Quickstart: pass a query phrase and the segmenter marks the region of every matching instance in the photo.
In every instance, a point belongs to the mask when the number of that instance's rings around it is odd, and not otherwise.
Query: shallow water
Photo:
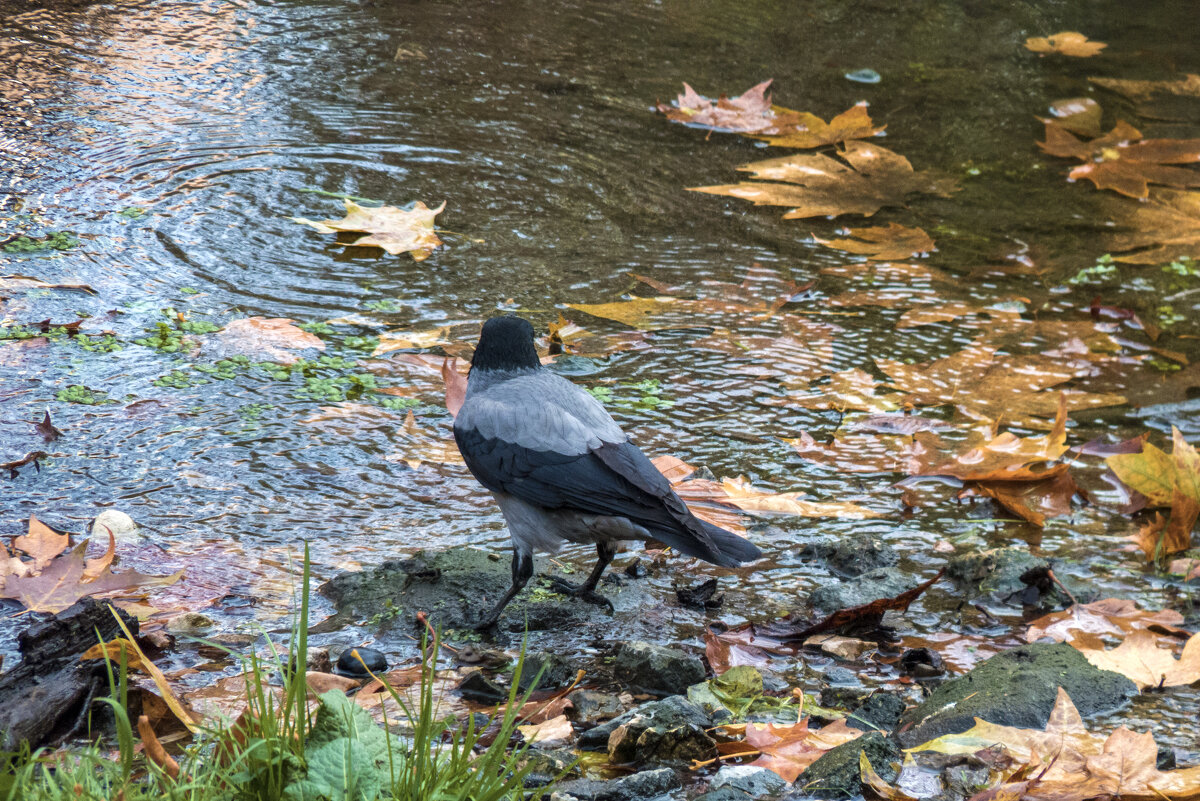
[[[1128,4],[1053,5],[928,2],[701,3],[649,2],[492,3],[129,2],[0,14],[0,234],[76,231],[81,246],[62,253],[1,257],[3,273],[89,284],[97,294],[40,290],[16,293],[1,307],[6,324],[78,319],[127,341],[147,335],[167,307],[216,324],[255,314],[312,323],[361,313],[367,326],[338,326],[326,354],[361,360],[345,336],[476,322],[502,309],[519,309],[543,328],[569,303],[609,302],[635,287],[631,271],[671,285],[713,280],[739,283],[753,263],[809,289],[786,310],[837,327],[830,368],[871,367],[871,357],[924,361],[965,347],[981,329],[953,322],[897,332],[898,309],[831,309],[825,299],[850,286],[819,271],[854,259],[810,241],[861,219],[785,221],[778,210],[684,191],[684,187],[735,181],[737,164],[782,154],[747,139],[669,124],[651,108],[689,82],[702,94],[735,93],[771,76],[778,103],[829,117],[863,99],[887,131],[880,144],[959,179],[961,192],[879,212],[870,224],[922,225],[939,241],[929,264],[961,277],[1005,253],[1030,247],[1045,275],[964,278],[951,298],[987,303],[1010,299],[1051,319],[1084,319],[1092,298],[1149,311],[1190,286],[1153,268],[1129,269],[1102,287],[1065,283],[1101,255],[1108,196],[1062,179],[1068,162],[1041,155],[1034,144],[1050,101],[1091,92],[1086,76],[1157,79],[1200,69],[1187,2],[1159,3],[1130,19]],[[502,551],[508,541],[497,510],[463,469],[398,462],[400,411],[378,420],[357,412],[338,424],[303,423],[328,404],[295,396],[299,385],[247,371],[200,387],[156,387],[163,374],[215,357],[172,357],[135,345],[104,355],[57,340],[35,354],[0,361],[3,420],[35,420],[47,407],[65,436],[52,445],[53,458],[0,487],[0,526],[15,535],[30,512],[76,530],[107,506],[127,511],[166,550],[236,541],[252,561],[287,565],[286,548],[310,541],[317,577],[424,548],[469,543]],[[1038,531],[980,501],[935,505],[901,521],[895,475],[842,473],[799,460],[780,437],[831,435],[839,415],[763,405],[781,383],[739,384],[728,355],[694,348],[711,321],[652,334],[650,348],[572,365],[577,380],[615,388],[615,411],[643,447],[778,491],[805,490],[813,500],[856,500],[887,514],[881,521],[779,519],[770,569],[738,573],[745,591],[723,613],[731,621],[792,609],[826,572],[795,557],[797,546],[817,537],[869,529],[899,549],[913,575],[929,576],[945,560],[932,546],[1028,544],[1046,556],[1079,560],[1078,576],[1111,595],[1161,607],[1188,594],[1118,549],[1137,526],[1120,515],[1086,506]],[[338,217],[341,202],[308,189],[392,202],[449,203],[438,221],[448,245],[423,262],[340,245],[287,219]],[[1165,723],[1160,735],[1186,751],[1196,746],[1174,723],[1190,720],[1196,694],[1183,690],[1140,702],[1125,720]],[[1102,59],[1040,58],[1020,47],[1026,36],[1077,29],[1111,45]],[[1146,425],[1122,407],[1077,415],[1072,441],[1139,434]],[[943,627],[960,603],[945,583],[916,605],[906,619],[915,635]],[[266,598],[260,582],[233,585],[216,611],[226,625],[245,628]],[[1153,136],[1197,136],[1197,123],[1142,120],[1116,95],[1096,95],[1110,115],[1125,116]],[[1196,356],[1195,294],[1174,303],[1179,320],[1157,345]],[[448,434],[449,417],[431,394],[414,410],[420,424]],[[55,400],[73,384],[105,391],[115,404],[87,406]],[[363,365],[397,387],[408,381],[392,354]],[[670,406],[630,403],[644,379],[657,379]],[[849,81],[843,75],[867,67],[883,76],[876,86]],[[621,325],[570,313],[591,331],[614,332]],[[1093,469],[1089,489],[1106,489]]]

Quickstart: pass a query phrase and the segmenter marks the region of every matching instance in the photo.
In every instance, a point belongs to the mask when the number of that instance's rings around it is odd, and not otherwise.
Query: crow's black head
[[[506,370],[536,368],[541,365],[533,341],[534,329],[528,321],[512,315],[506,315],[489,319],[484,323],[479,342],[472,358],[472,369],[495,370]]]

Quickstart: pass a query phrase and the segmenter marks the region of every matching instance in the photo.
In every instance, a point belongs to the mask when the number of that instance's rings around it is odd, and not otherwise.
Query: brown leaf
[[[516,726],[518,730],[527,743],[537,742],[544,746],[557,745],[564,745],[572,741],[574,737],[574,731],[571,723],[565,715],[560,715],[543,722]]]
[[[1160,264],[1184,258],[1200,258],[1200,193],[1163,189],[1153,191],[1146,202],[1134,205],[1122,204],[1113,206],[1112,215],[1118,226],[1126,231],[1105,237],[1105,247],[1113,251],[1138,251],[1116,256],[1117,261],[1134,264]]]
[[[816,730],[809,729],[807,718],[790,726],[783,725],[750,723],[746,725],[745,738],[746,744],[761,752],[761,756],[750,765],[764,767],[780,775],[785,781],[794,782],[800,774],[821,756],[837,746],[853,740],[866,732],[862,730],[851,728],[842,719]]]
[[[635,328],[651,330],[657,326],[656,317],[669,310],[680,300],[666,295],[666,297],[635,297],[628,300],[597,304],[565,304],[570,308],[601,318],[614,320]]]
[[[306,671],[306,682],[309,692],[319,695],[329,691],[338,691],[344,693],[362,686],[362,680],[329,673],[314,671]]]
[[[325,350],[325,344],[321,339],[295,326],[292,320],[284,318],[251,317],[231,321],[216,336],[221,345],[228,351],[259,359],[273,361],[286,365],[294,364],[301,358],[291,351],[308,349]]]
[[[16,537],[13,541],[13,546],[34,559],[34,571],[41,571],[69,545],[69,536],[65,534],[58,534],[44,524],[31,514],[29,520],[27,534]]]
[[[827,385],[812,388],[809,392],[764,399],[768,405],[784,405],[817,410],[884,412],[899,410],[898,395],[876,394],[876,388],[881,384],[866,372],[858,369],[853,369],[832,374]]]
[[[464,401],[467,388],[467,377],[457,370],[457,360],[453,358],[448,358],[443,361],[441,372],[445,386],[445,404],[452,417],[456,416]]]
[[[928,172],[915,172],[907,159],[883,147],[856,140],[846,142],[846,150],[838,152],[842,162],[821,154],[804,155],[800,154],[743,165],[738,170],[752,173],[755,178],[778,183],[747,182],[731,185],[695,187],[690,191],[737,197],[761,205],[790,206],[785,219],[840,215],[850,213],[870,216],[884,206],[902,206],[910,193],[925,193],[948,197],[959,187],[950,179],[937,177]]]
[[[108,546],[100,558],[86,560],[83,575],[83,581],[93,581],[100,577],[111,565],[115,556],[115,536],[110,528],[102,526],[108,535]]]
[[[721,502],[751,513],[774,513],[808,517],[835,517],[843,519],[863,519],[879,517],[880,513],[857,504],[846,502],[815,502],[802,500],[800,492],[776,493],[755,489],[743,477],[735,479],[724,478],[722,485],[727,497]]]
[[[975,483],[974,488],[997,501],[1001,506],[1035,526],[1042,527],[1046,519],[1069,515],[1072,509],[1072,499],[1079,489],[1069,472],[1064,471],[1051,478],[1032,481],[983,481]]]
[[[684,92],[678,96],[674,106],[659,103],[657,107],[669,120],[714,130],[742,133],[754,133],[772,130],[775,124],[775,114],[772,109],[770,98],[766,92],[773,80],[768,79],[734,98],[721,95],[715,103],[695,92],[690,85],[684,82]]]
[[[62,436],[62,432],[53,425],[49,412],[50,411],[46,411],[42,420],[35,425],[35,429],[42,437],[45,442],[51,442]]]
[[[172,779],[177,779],[180,773],[180,768],[177,762],[167,753],[158,739],[146,715],[140,715],[138,721],[138,731],[148,758]]]
[[[1091,57],[1097,55],[1102,50],[1107,47],[1106,43],[1092,41],[1084,34],[1072,31],[1065,31],[1046,37],[1031,37],[1026,40],[1025,46],[1028,50],[1041,54],[1058,54],[1075,57]]]
[[[896,329],[901,330],[942,322],[947,322],[971,315],[984,315],[989,320],[981,325],[989,326],[998,320],[1004,320],[1011,323],[1020,321],[1020,315],[1016,311],[983,306],[963,301],[950,301],[931,305],[917,307],[906,312],[897,320]]]
[[[1130,600],[1109,598],[1086,604],[1074,604],[1066,610],[1048,614],[1031,622],[1025,634],[1025,641],[1033,642],[1044,637],[1049,637],[1060,642],[1070,640],[1077,631],[1095,635],[1123,635],[1142,629],[1167,632],[1170,636],[1187,638],[1191,634],[1178,626],[1184,622],[1183,615],[1173,610],[1150,612],[1138,609],[1136,603]]]
[[[1141,689],[1185,685],[1200,681],[1200,635],[1194,635],[1186,641],[1178,660],[1171,649],[1160,647],[1160,638],[1146,629],[1135,629],[1126,636],[1119,646],[1110,650],[1105,649],[1103,642],[1096,635],[1085,632],[1078,633],[1068,642],[1098,668],[1119,673],[1128,677]]]
[[[402,449],[384,456],[387,461],[402,461],[415,470],[425,463],[440,465],[462,465],[463,460],[454,441],[418,425],[413,411],[409,410],[403,424],[402,428],[396,431],[396,439],[400,442]]]
[[[1092,83],[1120,94],[1136,102],[1141,115],[1161,119],[1190,120],[1195,118],[1197,109],[1196,101],[1200,96],[1200,74],[1187,74],[1183,78],[1161,81],[1145,81],[1092,77],[1088,79]]]
[[[348,214],[342,219],[317,222],[293,216],[293,221],[308,225],[322,233],[361,232],[367,234],[347,244],[354,246],[369,246],[378,247],[393,255],[409,252],[414,261],[422,261],[428,258],[434,250],[443,244],[434,231],[434,218],[445,209],[445,202],[435,209],[429,209],[422,201],[416,201],[408,211],[392,206],[368,207],[362,206],[347,198],[344,202]]]
[[[1141,132],[1121,120],[1112,131],[1086,142],[1081,141],[1056,121],[1046,120],[1045,125],[1046,141],[1037,143],[1043,151],[1056,156],[1078,159],[1086,163],[1070,171],[1068,179],[1073,181],[1082,178],[1092,181],[1098,189],[1111,189],[1128,197],[1145,198],[1149,196],[1149,182],[1180,188],[1200,186],[1200,172],[1166,165],[1200,162],[1200,139],[1143,139]]]
[[[912,470],[913,442],[912,436],[898,435],[849,434],[838,432],[830,442],[820,444],[806,432],[800,432],[799,438],[783,438],[803,459],[829,466],[843,472],[881,472],[908,473]]]
[[[704,635],[705,655],[709,665],[715,675],[721,675],[732,667],[746,665],[756,667],[762,667],[768,664],[770,656],[766,650],[740,641],[740,637],[735,633],[714,633],[711,629],[706,627]]]
[[[866,103],[861,102],[834,117],[827,123],[811,113],[801,112],[777,113],[775,129],[779,132],[773,135],[758,134],[754,136],[772,146],[803,149],[810,149],[849,140],[870,138],[883,132],[886,126],[876,126],[869,116]]]
[[[893,222],[884,227],[849,229],[845,232],[852,238],[845,239],[825,240],[813,235],[814,241],[834,249],[867,256],[868,260],[893,261],[917,257],[928,253],[934,249],[934,241],[922,228],[909,228]]]

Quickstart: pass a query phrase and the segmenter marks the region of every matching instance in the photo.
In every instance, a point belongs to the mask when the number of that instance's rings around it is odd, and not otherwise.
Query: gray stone
[[[894,597],[913,587],[918,582],[900,571],[884,568],[867,572],[853,579],[824,585],[813,591],[809,598],[809,604],[824,615],[838,610],[867,604],[878,599]]]
[[[906,706],[905,701],[895,694],[881,692],[876,692],[851,711],[854,717],[846,719],[847,724],[852,727],[864,730],[872,730],[872,725],[876,728],[890,731],[894,731]]]
[[[1135,685],[1126,677],[1096,668],[1071,646],[1060,643],[1034,643],[1001,653],[980,664],[966,674],[944,682],[921,704],[907,711],[901,717],[897,737],[901,745],[909,748],[948,733],[959,733],[970,729],[976,717],[998,725],[1042,729],[1047,723],[1060,686],[1065,689],[1083,717],[1114,711],[1137,693]]]
[[[166,625],[167,631],[173,634],[197,636],[209,631],[215,625],[215,621],[210,617],[198,612],[186,612],[169,620]]]
[[[625,712],[624,706],[616,695],[589,690],[582,689],[571,692],[567,697],[572,706],[567,711],[568,717],[576,723],[592,724],[611,719]]]
[[[341,574],[322,585],[318,590],[334,603],[339,616],[381,621],[383,627],[403,626],[406,630],[418,626],[416,612],[425,611],[433,625],[447,630],[472,628],[511,585],[511,561],[508,554],[490,554],[475,548],[455,547],[439,551],[420,551],[409,559],[388,561],[373,569]],[[497,625],[501,631],[516,632],[559,630],[611,623],[612,618],[606,609],[546,590],[544,576],[568,577],[552,562],[542,561],[534,566],[538,574],[504,611]],[[606,583],[600,588],[619,614],[639,612],[654,603],[650,595],[635,581],[616,586]]]
[[[537,689],[554,689],[565,687],[575,677],[575,671],[566,659],[554,653],[539,653],[526,655],[518,685],[521,692],[529,689],[537,678]]]
[[[669,768],[643,771],[612,780],[581,779],[562,783],[556,790],[560,793],[564,793],[582,801],[641,801],[656,798],[682,787],[681,781],[675,771]]]
[[[801,558],[814,558],[819,560],[834,574],[843,577],[855,577],[876,569],[893,566],[899,561],[899,555],[891,546],[868,534],[860,532],[822,542],[807,544],[800,552]]]
[[[972,598],[986,597],[994,601],[1021,604],[1021,596],[1028,586],[1020,577],[1032,570],[1044,570],[1050,567],[1050,561],[1035,556],[1023,548],[1006,547],[954,556],[947,564],[947,576]],[[1095,593],[1060,570],[1055,574],[1081,603],[1092,597]],[[1040,596],[1038,602],[1061,607],[1071,602],[1057,585],[1050,585]]]
[[[728,785],[717,790],[710,791],[694,797],[691,801],[744,801],[753,797]]]
[[[614,677],[634,689],[661,695],[671,695],[685,693],[690,685],[703,681],[706,675],[701,658],[675,649],[639,641],[623,643],[617,651],[614,667]]]
[[[788,782],[776,773],[766,768],[747,765],[725,765],[720,768],[710,784],[710,790],[718,790],[724,787],[730,787],[756,798],[761,798],[778,794],[788,787]]]
[[[707,734],[706,727],[693,722],[671,723],[665,721],[662,716],[645,716],[635,714],[631,719],[618,726],[609,736],[608,749],[610,761],[618,763],[687,765],[696,760],[705,761],[717,758],[716,742]]]
[[[794,785],[796,789],[785,798],[789,799],[810,796],[819,796],[823,798],[840,798],[860,795],[862,791],[860,767],[860,754],[865,752],[875,772],[886,781],[894,782],[898,775],[891,763],[900,761],[902,754],[898,747],[878,732],[870,732],[854,740],[836,747],[823,755],[798,777]]]
[[[607,750],[609,740],[613,732],[621,726],[631,721],[636,716],[649,719],[652,724],[664,730],[683,727],[689,725],[703,729],[711,726],[712,722],[702,709],[680,696],[670,697],[646,703],[622,714],[616,718],[582,733],[576,742],[580,750]]]

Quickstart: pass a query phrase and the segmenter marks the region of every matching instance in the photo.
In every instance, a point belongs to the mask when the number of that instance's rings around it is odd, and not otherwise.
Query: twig
[[[1072,605],[1077,605],[1078,602],[1071,592],[1067,588],[1057,577],[1052,569],[1048,569],[1047,574],[1050,579],[1059,587],[1071,602]]]

